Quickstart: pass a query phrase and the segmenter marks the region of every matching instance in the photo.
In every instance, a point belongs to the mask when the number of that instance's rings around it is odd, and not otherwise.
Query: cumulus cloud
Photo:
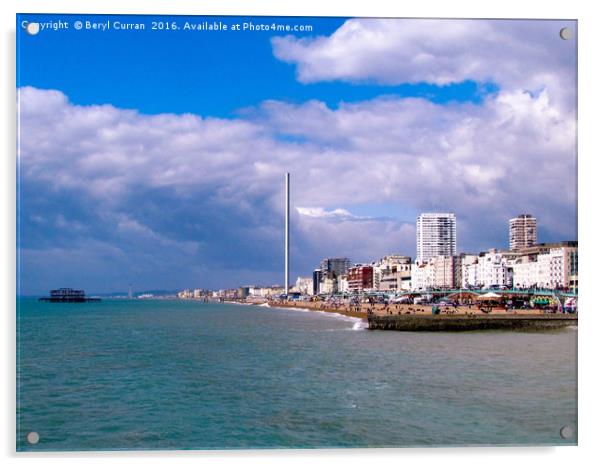
[[[522,30],[518,22],[496,29],[489,23],[434,24],[442,34],[429,37],[402,22],[352,19],[330,37],[306,39],[273,39],[276,56],[296,64],[300,79],[309,82],[325,79],[390,83],[424,80],[440,83],[465,79],[497,80],[500,90],[478,103],[436,104],[425,99],[386,97],[329,107],[316,99],[297,104],[268,99],[238,118],[226,119],[170,114],[149,115],[108,105],[76,106],[60,91],[24,87],[19,90],[20,171],[19,176],[21,285],[38,292],[67,283],[102,291],[124,288],[131,282],[146,288],[196,286],[219,287],[244,283],[281,283],[284,172],[292,173],[292,274],[309,274],[322,257],[346,255],[355,261],[369,261],[389,253],[415,254],[414,213],[422,211],[451,211],[457,213],[459,250],[470,251],[507,246],[507,218],[526,211],[537,216],[543,241],[576,238],[576,122],[563,85],[574,79],[564,50],[555,57],[541,36],[551,22],[530,31],[531,42],[507,32]],[[396,216],[395,209],[372,214],[370,205],[398,206],[403,215]],[[416,59],[410,67],[403,60],[408,52]],[[463,39],[465,46],[453,46],[454,39]],[[523,51],[513,41],[529,45]]]
[[[329,210],[322,207],[296,207],[297,212],[301,215],[313,218],[347,221],[372,221],[377,219],[373,217],[362,216],[354,215],[346,209],[341,208],[337,208]]]
[[[276,132],[300,136],[315,146],[314,166],[309,166],[303,179],[317,188],[303,193],[301,201],[307,205],[324,204],[326,191],[330,206],[380,201],[397,202],[411,206],[418,210],[449,209],[467,217],[479,216],[496,224],[520,211],[530,209],[538,213],[544,224],[554,222],[554,212],[568,213],[576,204],[574,171],[576,159],[574,144],[576,131],[574,120],[565,118],[550,102],[546,90],[535,96],[519,91],[502,91],[495,97],[487,99],[483,105],[463,104],[441,106],[421,99],[385,99],[342,105],[334,111],[319,102],[309,102],[300,106],[271,101],[264,105],[265,120]],[[553,227],[570,236],[572,224]]]
[[[330,36],[304,37],[286,36],[272,38],[274,55],[281,60],[295,65],[298,79],[304,83],[339,80],[357,83],[374,83],[388,85],[424,82],[441,85],[468,80],[497,83],[506,88],[529,90],[535,92],[545,87],[554,89],[555,98],[570,106],[574,101],[575,77],[573,71],[576,64],[576,41],[562,41],[559,36],[559,29],[566,26],[576,28],[576,22],[568,21],[494,20],[349,19]]]

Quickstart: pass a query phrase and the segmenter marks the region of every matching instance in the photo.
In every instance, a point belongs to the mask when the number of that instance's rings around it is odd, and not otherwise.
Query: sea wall
[[[368,329],[375,330],[420,331],[460,331],[483,330],[543,330],[560,328],[570,326],[576,326],[578,322],[577,315],[567,314],[544,314],[540,315],[388,315],[384,316],[368,315]]]

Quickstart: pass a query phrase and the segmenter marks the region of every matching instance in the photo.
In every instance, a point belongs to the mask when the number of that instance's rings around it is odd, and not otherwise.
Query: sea
[[[25,298],[18,300],[17,333],[17,451],[315,448],[404,447],[510,445],[575,445],[577,441],[577,327],[541,332],[486,331],[422,333],[368,330],[362,320],[330,313],[259,306],[168,300],[110,300],[79,304],[47,303]],[[37,443],[29,443],[28,434],[37,433]]]

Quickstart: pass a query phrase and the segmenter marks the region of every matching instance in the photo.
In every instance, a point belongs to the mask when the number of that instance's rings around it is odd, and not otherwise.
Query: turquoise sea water
[[[534,445],[576,444],[576,438],[564,440],[559,435],[560,427],[577,423],[576,386],[576,328],[540,333],[508,332],[418,333],[371,331],[362,328],[357,319],[328,314],[251,306],[175,301],[107,301],[83,304],[54,304],[22,299],[18,314],[17,450],[176,449],[331,447],[366,447],[523,444]],[[39,432],[40,443],[30,446],[25,438],[30,431]]]

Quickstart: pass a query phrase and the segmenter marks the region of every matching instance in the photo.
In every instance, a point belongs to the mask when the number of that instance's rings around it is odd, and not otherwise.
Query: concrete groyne
[[[484,330],[542,330],[555,329],[570,326],[577,326],[578,322],[577,314],[540,314],[538,315],[368,315],[368,329],[375,330],[420,331],[461,331]]]

